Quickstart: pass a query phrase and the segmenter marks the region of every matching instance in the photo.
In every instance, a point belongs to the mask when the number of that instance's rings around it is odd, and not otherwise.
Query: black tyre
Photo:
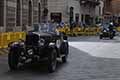
[[[69,46],[67,41],[65,44],[64,42],[64,49],[63,47],[64,51],[63,52],[64,56],[62,58],[62,62],[65,63],[67,62],[67,58],[69,53]]]
[[[103,38],[101,34],[100,37],[101,40]]]
[[[18,67],[18,57],[17,53],[13,52],[15,51],[10,51],[8,55],[8,63],[10,70],[16,70]]]
[[[110,39],[113,39],[113,36],[110,36]]]
[[[67,56],[63,56],[62,58],[62,62],[65,63],[67,62]]]
[[[48,57],[48,71],[51,73],[55,71],[56,70],[57,60],[57,54],[56,49],[53,49]]]

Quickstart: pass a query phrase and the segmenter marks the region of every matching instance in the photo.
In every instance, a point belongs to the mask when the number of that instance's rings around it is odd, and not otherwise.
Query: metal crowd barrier
[[[26,33],[24,32],[8,32],[4,33],[0,33],[0,48],[7,48],[9,43],[15,41],[19,40],[20,39],[24,40],[25,38]]]
[[[69,36],[87,36],[96,35],[102,30],[98,27],[90,27],[86,28],[76,27],[71,30],[70,31],[69,25],[68,27],[58,28],[58,31],[65,34]]]
[[[91,36],[96,35],[102,30],[98,27],[92,27],[86,28],[76,27],[71,30],[70,30],[69,26],[64,26],[66,27],[56,29],[60,32],[65,34],[69,36]],[[7,48],[9,43],[12,42],[16,41],[20,39],[23,39],[24,41],[26,34],[25,32],[7,32],[5,33],[0,33],[0,48]],[[120,32],[120,26],[115,28],[117,29],[116,30],[119,32]]]
[[[119,32],[120,32],[120,26],[115,28],[117,29],[116,30]]]

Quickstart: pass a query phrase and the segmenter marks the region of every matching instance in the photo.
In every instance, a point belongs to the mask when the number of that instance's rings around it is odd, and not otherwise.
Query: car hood
[[[52,36],[53,34],[40,32],[41,33],[37,32],[32,32],[32,33],[37,35],[40,36]]]
[[[44,32],[46,33],[42,32],[30,32],[26,35],[35,35],[41,37],[39,36],[43,36],[46,37],[44,36],[48,37],[46,36],[51,37],[60,36],[55,33],[48,33]]]

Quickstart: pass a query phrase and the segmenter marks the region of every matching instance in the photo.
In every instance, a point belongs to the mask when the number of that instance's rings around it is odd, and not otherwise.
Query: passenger
[[[49,22],[49,28],[48,28],[50,32],[55,32],[56,26],[54,25],[56,25],[54,21],[55,20],[51,20],[51,22]]]

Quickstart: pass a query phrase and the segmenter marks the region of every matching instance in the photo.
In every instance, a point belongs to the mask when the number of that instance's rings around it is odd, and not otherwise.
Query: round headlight
[[[15,46],[13,45],[20,44],[18,42],[14,42],[9,45],[11,46]]]
[[[20,40],[22,39],[18,40],[18,43],[23,46],[24,44],[24,40]]]
[[[103,32],[107,32],[105,29]]]
[[[40,39],[39,41],[39,45],[42,46],[45,44],[45,40],[44,39]]]

